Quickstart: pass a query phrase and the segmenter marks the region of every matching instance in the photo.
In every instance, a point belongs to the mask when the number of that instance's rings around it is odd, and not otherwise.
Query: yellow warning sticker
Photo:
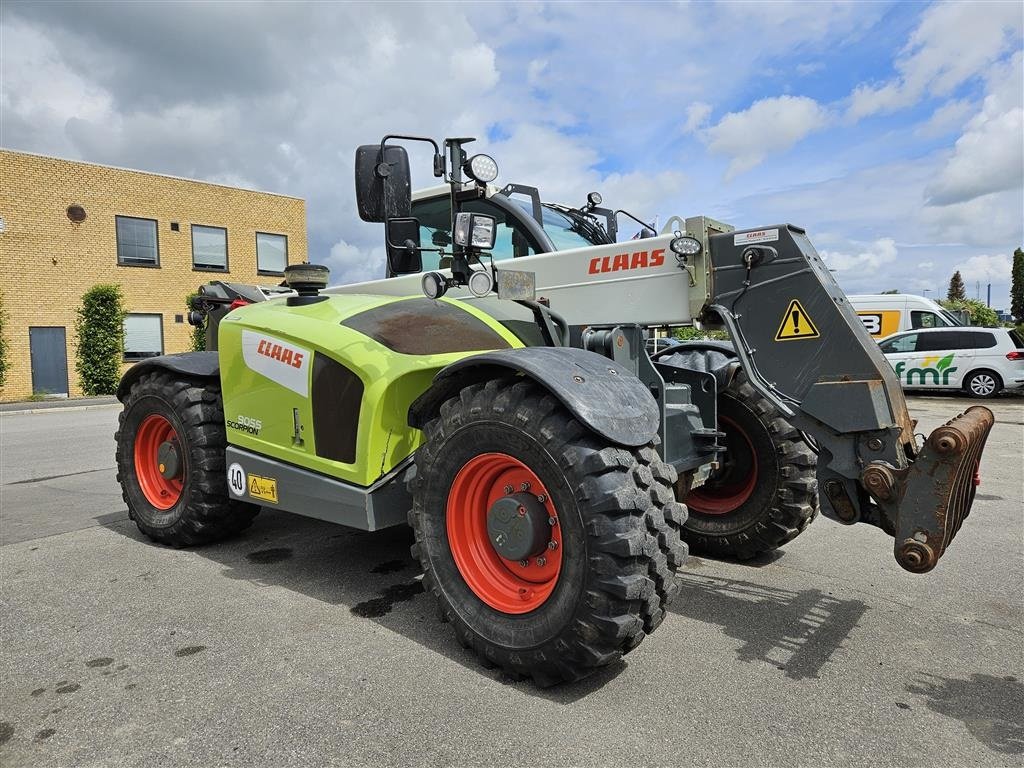
[[[816,327],[798,300],[793,299],[789,304],[780,324],[778,331],[775,337],[775,341],[818,338],[820,335]]]
[[[276,479],[254,475],[250,475],[249,488],[249,495],[254,498],[275,504],[278,504],[277,483]]]

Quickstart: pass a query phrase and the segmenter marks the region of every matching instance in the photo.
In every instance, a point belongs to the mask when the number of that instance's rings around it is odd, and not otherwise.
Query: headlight
[[[602,196],[597,192],[590,192],[587,196],[588,207],[592,208],[600,206],[603,201]]]
[[[494,181],[498,175],[498,167],[494,159],[485,154],[478,154],[469,158],[463,165],[463,171],[474,180],[485,184]]]
[[[432,299],[437,299],[444,295],[447,289],[447,282],[443,276],[436,272],[429,272],[424,274],[421,280],[422,291],[427,298]]]
[[[471,293],[477,297],[483,297],[489,294],[493,288],[493,280],[490,271],[476,270],[470,276],[468,282],[468,287]]]
[[[454,241],[457,245],[478,250],[491,250],[494,246],[496,235],[496,221],[494,217],[483,214],[467,213],[457,213],[454,234]]]
[[[680,236],[674,238],[670,243],[670,249],[679,256],[686,258],[699,255],[702,250],[702,245],[699,240],[691,236]]]

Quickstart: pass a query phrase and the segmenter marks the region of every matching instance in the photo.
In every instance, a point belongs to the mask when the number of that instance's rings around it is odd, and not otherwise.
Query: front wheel
[[[971,397],[986,399],[995,397],[1003,388],[1003,383],[999,375],[991,371],[985,370],[980,370],[970,374],[965,381],[964,388]]]
[[[629,652],[663,621],[665,608],[679,590],[673,574],[686,558],[686,547],[679,535],[687,510],[673,496],[674,470],[660,460],[654,447],[628,448],[609,444],[582,426],[556,399],[534,383],[517,379],[499,379],[468,387],[442,405],[440,416],[425,426],[426,441],[417,453],[410,521],[416,534],[413,554],[423,566],[425,586],[436,598],[442,618],[451,622],[460,641],[486,662],[517,676],[531,676],[540,686],[575,680]]]
[[[717,400],[720,431],[724,432],[725,453],[718,468],[703,485],[690,491],[686,498],[690,513],[683,535],[694,550],[718,556],[747,559],[790,542],[806,529],[818,512],[816,458],[795,428],[785,420],[776,407],[754,389],[743,372],[739,371]]]

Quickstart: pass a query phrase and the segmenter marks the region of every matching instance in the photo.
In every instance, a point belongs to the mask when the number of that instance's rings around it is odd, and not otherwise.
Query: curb
[[[106,403],[104,404],[98,404],[78,406],[70,406],[26,409],[18,410],[0,411],[0,419],[6,416],[17,415],[53,413],[61,413],[104,409],[120,407],[122,403]]]

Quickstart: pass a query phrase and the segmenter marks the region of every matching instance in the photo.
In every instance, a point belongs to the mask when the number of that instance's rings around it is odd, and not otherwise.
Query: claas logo
[[[650,252],[640,251],[632,253],[623,253],[612,256],[596,257],[590,260],[588,272],[592,274],[598,274],[617,271],[660,266],[664,264],[664,257],[665,249],[657,249]]]
[[[272,342],[266,339],[261,339],[257,347],[257,353],[268,358],[282,362],[296,368],[300,368],[305,354],[289,348],[281,344]]]

